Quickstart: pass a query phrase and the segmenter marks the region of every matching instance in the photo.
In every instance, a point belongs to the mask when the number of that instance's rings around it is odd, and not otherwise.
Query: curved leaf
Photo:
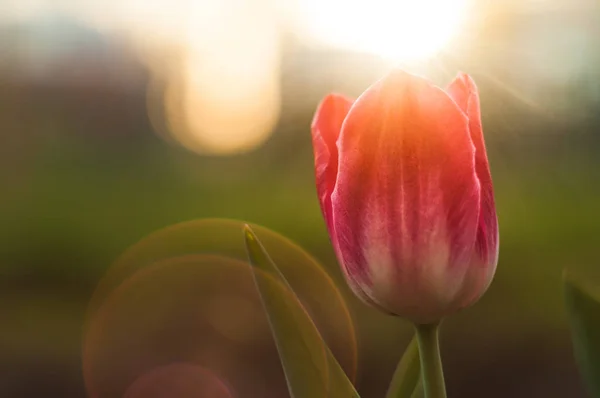
[[[418,343],[415,335],[408,345],[396,369],[386,396],[386,398],[410,398],[418,391],[418,387],[420,380],[420,364]],[[413,396],[418,397],[418,394]]]
[[[267,315],[283,367],[291,397],[296,398],[359,398],[358,393],[329,349],[309,316],[281,272],[271,259],[250,227],[246,225],[244,231],[246,245],[256,284]]]

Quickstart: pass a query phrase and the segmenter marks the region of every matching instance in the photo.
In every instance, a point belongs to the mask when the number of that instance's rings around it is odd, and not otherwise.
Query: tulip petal
[[[343,96],[335,94],[329,94],[321,103],[318,108],[311,125],[315,164],[315,173],[318,197],[323,215],[326,221],[327,227],[332,237],[332,232],[331,201],[330,197],[337,179],[338,159],[337,142],[342,124],[351,106],[353,101]]]
[[[334,250],[339,259],[340,255],[332,219],[331,195],[336,183],[338,168],[338,152],[337,143],[343,122],[353,102],[349,98],[336,94],[329,94],[320,104],[315,115],[311,126],[315,164],[315,172],[317,191],[321,208]],[[351,288],[361,299],[384,312],[388,312],[371,300],[353,280],[350,275],[346,274]]]
[[[469,119],[469,127],[472,141],[476,149],[475,160],[475,166],[481,189],[480,213],[478,227],[476,251],[482,265],[491,273],[489,280],[494,272],[498,257],[499,233],[492,181],[483,134],[480,112],[480,104],[477,86],[469,75],[462,73],[449,85],[447,91],[461,109],[465,112]]]
[[[338,143],[340,153],[336,186],[331,196],[333,225],[343,268],[352,285],[358,285],[372,301],[416,322],[434,321],[460,297],[475,242],[479,209],[479,183],[475,174],[474,149],[469,133],[467,117],[445,92],[421,78],[397,70],[373,85],[353,104],[343,124]]]

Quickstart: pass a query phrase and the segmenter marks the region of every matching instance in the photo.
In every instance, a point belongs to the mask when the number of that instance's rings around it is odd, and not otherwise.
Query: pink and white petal
[[[337,179],[338,159],[337,142],[340,132],[342,124],[351,106],[353,101],[343,96],[335,94],[329,94],[319,105],[311,125],[312,136],[315,164],[315,173],[318,196],[322,212],[324,216],[330,234],[332,233],[331,224],[331,202],[330,197]]]
[[[479,186],[474,167],[474,148],[469,135],[467,118],[445,92],[423,79],[398,70],[373,85],[352,106],[343,124],[338,144],[340,153],[336,186],[332,195],[333,222],[345,270],[372,300],[400,315],[417,318],[442,307],[458,294],[472,253],[479,209]]]

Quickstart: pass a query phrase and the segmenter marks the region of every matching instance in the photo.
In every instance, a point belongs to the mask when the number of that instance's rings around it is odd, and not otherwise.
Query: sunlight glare
[[[312,38],[324,44],[348,50],[370,53],[397,61],[406,61],[426,58],[441,50],[458,30],[466,12],[466,0],[357,0],[353,1],[341,0],[303,0],[300,5],[304,28]]]

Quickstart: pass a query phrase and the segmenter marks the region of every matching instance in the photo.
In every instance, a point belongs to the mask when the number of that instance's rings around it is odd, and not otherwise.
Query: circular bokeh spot
[[[226,384],[222,381],[212,372],[206,369],[196,365],[187,363],[176,363],[157,368],[139,377],[127,390],[123,397],[126,398],[234,398]]]
[[[275,263],[283,273],[342,366],[352,381],[355,377],[357,362],[357,349],[354,325],[345,300],[333,280],[317,261],[299,246],[283,236],[258,225],[250,225]],[[240,221],[219,219],[207,219],[186,222],[165,228],[150,235],[128,249],[113,265],[99,284],[93,296],[89,307],[87,325],[95,317],[99,308],[111,293],[139,271],[161,260],[187,255],[212,254],[226,257],[247,263],[247,256],[243,235],[244,223]],[[252,312],[243,308],[248,304],[233,296],[216,294],[207,305],[203,314],[216,330],[233,340],[249,342],[254,338],[244,325],[249,323]],[[226,312],[237,312],[238,319],[230,319],[222,315]],[[230,307],[228,311],[220,309]],[[269,330],[260,332],[269,334]]]

